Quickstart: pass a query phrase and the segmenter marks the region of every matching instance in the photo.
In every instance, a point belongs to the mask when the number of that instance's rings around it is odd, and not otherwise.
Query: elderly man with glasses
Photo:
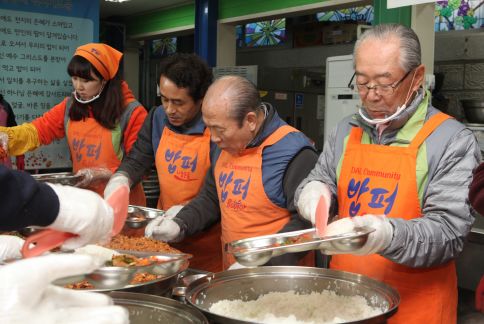
[[[319,199],[323,197],[331,216],[337,215],[329,225],[326,234],[346,232],[365,225],[374,229],[363,247],[348,254],[337,254],[333,251],[322,251],[331,255],[330,268],[362,274],[387,283],[400,291],[401,303],[397,314],[390,319],[389,323],[456,323],[457,286],[454,260],[463,249],[464,241],[474,220],[467,198],[472,172],[480,160],[480,153],[474,134],[462,124],[431,106],[429,92],[423,88],[425,68],[421,63],[421,50],[417,35],[409,28],[399,25],[389,24],[376,26],[362,35],[355,45],[354,54],[354,80],[362,101],[359,112],[342,120],[332,131],[314,169],[298,187],[295,197],[295,203],[301,216],[316,223],[316,209]]]

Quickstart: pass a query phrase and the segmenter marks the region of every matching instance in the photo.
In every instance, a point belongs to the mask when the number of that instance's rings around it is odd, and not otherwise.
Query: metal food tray
[[[157,217],[158,216],[163,216],[165,212],[164,210],[163,210],[147,207],[135,205],[129,205],[128,208],[128,217],[132,217],[141,216],[149,220],[151,220]]]
[[[80,182],[81,181],[83,176],[81,175],[75,175],[74,173],[70,172],[61,172],[59,173],[34,174],[31,176],[38,181],[41,182],[46,182],[60,184],[65,185],[69,185],[73,186]]]
[[[288,253],[293,253],[314,250],[320,250],[324,253],[350,253],[361,247],[366,243],[368,236],[375,229],[368,227],[355,227],[352,232],[332,236],[320,237],[317,234],[315,228],[304,230],[262,236],[230,242],[225,245],[225,251],[232,254],[239,263],[245,266],[259,266],[265,264],[272,258]]]
[[[89,274],[68,277],[56,280],[54,284],[58,286],[65,286],[69,284],[77,283],[85,280],[92,284],[95,288],[87,289],[78,289],[88,291],[106,291],[121,290],[148,285],[172,278],[189,267],[189,259],[193,256],[189,254],[169,254],[131,251],[115,250],[121,254],[129,254],[138,257],[155,257],[160,261],[146,266],[121,267],[113,266],[108,266],[102,267]],[[131,281],[136,273],[146,273],[158,275],[157,279],[131,285]]]

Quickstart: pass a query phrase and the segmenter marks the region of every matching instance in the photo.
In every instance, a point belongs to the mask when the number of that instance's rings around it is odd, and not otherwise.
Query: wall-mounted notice
[[[80,45],[93,41],[95,32],[97,40],[98,29],[97,21],[94,25],[92,16],[84,18],[76,17],[79,13],[72,13],[76,6],[85,6],[99,5],[99,1],[58,1],[54,0],[20,1],[0,1],[0,91],[8,102],[12,105],[18,124],[29,122],[38,117],[72,93],[72,87],[70,79],[67,73],[67,66],[76,48]],[[68,149],[65,140],[61,140],[26,154],[26,169],[60,168],[71,167],[71,162]],[[38,9],[34,12],[26,9],[26,3],[30,4],[30,9]],[[13,2],[20,10],[11,10]],[[93,12],[88,9],[83,12]],[[61,3],[63,8],[58,8]],[[3,4],[7,2],[8,6]]]

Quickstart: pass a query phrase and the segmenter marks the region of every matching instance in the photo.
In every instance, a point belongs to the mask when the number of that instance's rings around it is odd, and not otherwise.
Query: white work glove
[[[304,218],[309,221],[314,225],[316,221],[316,211],[321,195],[325,199],[328,210],[328,215],[330,210],[331,198],[332,194],[328,186],[322,182],[316,181],[311,181],[305,185],[300,194],[297,203],[297,208],[300,215]]]
[[[248,267],[244,266],[241,264],[237,262],[235,262],[235,263],[230,266],[229,266],[228,270],[233,270],[246,268]]]
[[[12,235],[0,235],[0,261],[2,261],[10,259],[21,258],[22,256],[20,251],[24,243],[24,240],[16,236]]]
[[[165,212],[163,216],[158,216],[147,225],[145,229],[145,236],[151,238],[162,241],[169,242],[177,242],[183,239],[180,235],[181,228],[176,222],[172,220],[184,206],[180,205],[174,205]]]
[[[130,185],[128,177],[121,173],[117,172],[116,171],[110,178],[105,188],[104,193],[104,197],[107,201],[111,195],[119,188],[125,185],[129,193],[130,191]]]
[[[65,241],[61,248],[65,250],[72,250],[90,243],[104,243],[110,238],[112,231],[114,218],[112,208],[97,194],[91,191],[68,186],[47,183],[55,192],[59,199],[59,212],[55,221],[47,227],[60,231],[73,233],[79,236]]]
[[[352,218],[355,227],[360,227],[365,226],[370,227],[375,229],[375,231],[369,234],[367,241],[363,247],[355,251],[353,254],[358,255],[367,255],[380,252],[389,246],[393,237],[393,227],[388,219],[385,215],[374,215],[368,214],[363,216],[356,216]]]
[[[98,183],[109,180],[112,175],[111,169],[103,168],[85,168],[79,170],[74,176],[81,176],[81,180],[75,185],[76,187],[85,188]]]
[[[114,306],[110,297],[104,294],[82,291],[78,291],[52,285],[51,283],[57,279],[91,272],[99,266],[89,255],[58,254],[25,259],[0,267],[0,319],[0,323],[17,323],[42,324],[46,323],[65,324],[81,323],[100,324],[120,324],[129,323],[129,316],[128,311],[120,306]]]

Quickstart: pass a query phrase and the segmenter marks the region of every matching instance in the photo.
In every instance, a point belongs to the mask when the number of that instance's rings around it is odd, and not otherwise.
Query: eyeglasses
[[[371,89],[375,90],[375,93],[381,96],[389,96],[393,94],[395,90],[407,77],[413,70],[413,69],[405,74],[400,80],[395,83],[389,84],[378,84],[371,86],[365,84],[361,84],[355,83],[356,87],[361,95],[367,95]],[[353,90],[354,86],[352,82],[356,75],[356,71],[351,78],[348,84],[348,88]]]

